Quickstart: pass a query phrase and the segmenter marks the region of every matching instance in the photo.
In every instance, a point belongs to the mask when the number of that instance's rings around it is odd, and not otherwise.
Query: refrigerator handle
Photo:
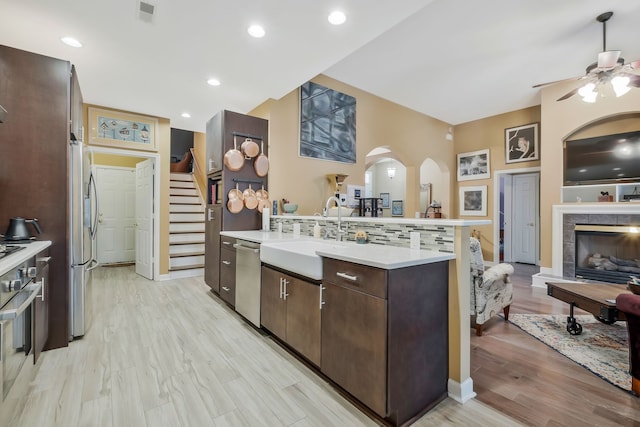
[[[93,189],[93,193],[95,202],[95,208],[93,222],[91,226],[90,231],[91,240],[95,240],[97,234],[98,220],[99,204],[98,206],[97,188],[93,172],[91,172],[89,179],[89,186],[88,193],[90,193]],[[90,194],[88,194],[88,195],[90,199]]]

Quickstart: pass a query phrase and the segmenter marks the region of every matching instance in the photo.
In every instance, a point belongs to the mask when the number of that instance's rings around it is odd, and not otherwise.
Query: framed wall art
[[[517,127],[505,129],[505,163],[512,163],[539,160],[539,141],[538,122]]]
[[[457,159],[458,181],[485,179],[490,178],[490,150],[487,149],[477,151],[457,154]]]
[[[459,191],[460,201],[459,199],[460,213],[461,216],[487,216],[487,185],[484,186],[480,186],[460,187]]]
[[[90,107],[88,111],[90,131],[89,138],[90,144],[97,145],[102,145],[117,148],[133,149],[149,151],[157,151],[156,138],[158,123],[157,119],[150,117],[142,116],[110,110],[106,110]]]
[[[380,198],[382,201],[382,208],[389,208],[390,206],[390,194],[388,193],[380,193]]]
[[[391,205],[392,213],[391,211],[392,216],[402,216],[404,215],[403,208],[403,200],[393,200]]]
[[[356,98],[312,82],[307,82],[300,87],[300,129],[299,156],[355,164],[356,160]]]

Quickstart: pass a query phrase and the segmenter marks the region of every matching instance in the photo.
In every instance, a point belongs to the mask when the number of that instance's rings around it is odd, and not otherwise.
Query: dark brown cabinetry
[[[244,208],[238,213],[231,213],[227,207],[229,192],[233,187],[243,191],[251,185],[254,190],[263,187],[267,190],[267,176],[261,177],[256,174],[252,158],[246,159],[240,170],[233,171],[224,166],[224,153],[235,147],[239,148],[247,135],[262,143],[264,153],[268,156],[268,120],[224,110],[217,114],[207,122],[206,128],[208,185],[207,194],[207,220],[205,224],[205,283],[222,296],[220,273],[225,269],[220,264],[221,260],[220,231],[255,230],[261,227],[261,214],[255,209]],[[236,290],[230,288],[226,301],[235,301],[235,296],[229,295]]]
[[[236,272],[236,251],[234,247],[235,239],[221,235],[220,268],[220,289],[219,291],[220,297],[233,307],[235,307],[235,294]]]
[[[267,329],[299,353],[317,366],[320,366],[320,358],[321,312],[320,308],[321,288],[319,284],[312,283],[282,272],[263,266],[262,271],[261,306],[261,324]]]
[[[325,258],[323,262],[323,303],[321,332],[321,371],[381,417],[395,425],[402,424],[423,413],[446,396],[448,372],[447,318],[447,298],[448,262],[443,262],[390,270],[386,270]]]
[[[209,204],[206,210],[205,235],[205,268],[204,275],[205,283],[210,286],[214,292],[219,293],[220,287],[220,234],[222,218],[222,206]]]
[[[69,340],[69,273],[68,168],[68,154],[70,132],[71,78],[76,85],[76,76],[71,74],[71,66],[69,62],[0,45],[0,90],[2,106],[8,111],[6,119],[0,126],[0,180],[2,187],[0,194],[0,230],[6,230],[10,218],[20,216],[27,218],[37,218],[43,231],[37,238],[52,241],[50,252],[52,259],[48,292],[49,324],[49,338],[45,348],[67,347]]]

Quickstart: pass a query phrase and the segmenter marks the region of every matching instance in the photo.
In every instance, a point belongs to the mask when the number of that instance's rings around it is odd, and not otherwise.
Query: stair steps
[[[171,278],[179,278],[200,276],[204,275],[205,227],[205,208],[191,173],[170,173],[170,195],[169,254],[170,258],[169,273]]]

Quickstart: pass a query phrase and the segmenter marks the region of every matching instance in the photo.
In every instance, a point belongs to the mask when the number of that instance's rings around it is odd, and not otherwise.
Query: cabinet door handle
[[[45,299],[45,288],[46,290],[45,281],[45,277],[42,277],[41,281],[42,285],[41,301],[42,300],[44,303]]]
[[[279,294],[279,298],[282,299],[283,295],[283,279],[281,276],[279,280],[280,289]]]
[[[210,158],[209,161],[209,171],[213,170],[214,168],[214,163],[213,159]]]
[[[230,290],[230,288],[225,286],[223,286],[222,289],[227,292],[231,291]]]
[[[291,282],[283,278],[283,289],[284,287],[283,294],[283,298],[286,302],[286,300],[289,295],[287,292],[287,285]]]
[[[208,208],[208,217],[207,215],[208,221],[212,221],[214,219],[213,216],[213,210],[210,208]]]
[[[223,260],[222,263],[226,265],[230,265],[232,263],[229,261]]]
[[[51,256],[46,256],[44,257],[38,257],[36,258],[36,262],[49,263],[51,259]]]
[[[223,241],[223,243],[222,241],[223,245],[230,245],[231,243],[227,241]]]
[[[320,288],[319,297],[320,295],[319,302],[319,309],[321,310],[323,305],[326,303],[323,300],[323,290],[327,289],[321,283],[319,287]]]
[[[357,281],[358,277],[358,276],[351,275],[341,272],[336,272],[336,275],[339,277],[352,281]]]

